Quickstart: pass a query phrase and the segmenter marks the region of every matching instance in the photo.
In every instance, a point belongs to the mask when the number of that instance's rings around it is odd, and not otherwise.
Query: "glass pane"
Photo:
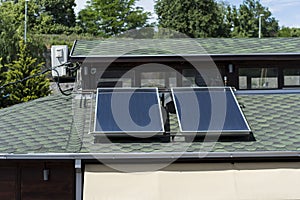
[[[239,81],[240,81],[239,85],[239,89],[263,89],[278,88],[278,72],[277,68],[240,68],[239,71]]]
[[[278,88],[278,80],[276,76],[276,78],[272,78],[264,77],[262,78],[251,78],[251,87],[252,89],[256,89],[273,88]]]
[[[107,86],[112,85],[112,87],[132,87],[132,79],[130,78],[101,78],[98,84],[98,87],[101,87],[102,84],[102,87],[109,87]]]
[[[195,82],[195,78],[196,70],[194,69],[186,69],[182,71],[183,75],[182,73],[183,76],[182,85],[184,87],[195,87],[197,86]]]
[[[239,89],[247,89],[247,76],[239,76]]]
[[[284,71],[283,69],[284,79],[284,85],[287,86],[299,86],[300,84],[300,69],[285,69]]]
[[[134,74],[133,72],[128,72],[120,70],[121,71],[105,71],[102,75],[98,81],[98,88],[101,87],[132,87]]]
[[[219,86],[223,86],[223,82],[221,76],[222,75],[218,72],[217,74],[215,70],[203,70],[203,72],[200,72],[195,69],[184,69],[182,72],[183,78],[182,83],[183,87],[203,87],[212,86],[210,87]],[[202,76],[207,76],[205,77]]]
[[[142,72],[141,75],[141,86],[144,87],[157,87],[162,88],[166,87],[165,82],[165,72]]]
[[[173,87],[177,87],[177,83],[176,72],[175,74],[174,72],[175,76],[169,77],[169,84],[170,88]]]
[[[179,119],[180,127],[183,132],[219,132],[242,133],[242,132],[249,133],[249,127],[238,105],[235,97],[232,92],[231,88],[174,88],[172,91],[174,102],[176,106],[176,111]],[[215,116],[219,117],[217,121],[212,120]],[[226,105],[226,108],[222,107]]]
[[[134,132],[142,133],[145,132],[163,132],[163,126],[157,89],[138,89],[98,89],[97,93],[97,97],[95,119],[95,132],[119,133]]]

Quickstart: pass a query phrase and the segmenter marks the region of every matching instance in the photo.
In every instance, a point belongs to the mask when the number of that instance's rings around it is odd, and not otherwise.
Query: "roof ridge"
[[[76,41],[100,41],[119,40],[181,40],[185,39],[196,40],[211,40],[209,39],[218,40],[258,40],[256,41],[265,40],[280,40],[287,39],[296,40],[300,40],[300,37],[273,37],[255,38],[250,38],[242,37],[244,38],[234,37],[230,38],[220,37],[216,37],[198,38],[192,38],[188,37],[176,38],[137,38],[123,37],[125,38],[119,37],[112,37],[112,38],[94,39],[80,39]]]

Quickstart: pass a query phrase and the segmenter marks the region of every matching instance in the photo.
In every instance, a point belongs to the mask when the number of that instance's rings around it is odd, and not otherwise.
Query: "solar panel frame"
[[[217,133],[215,134],[224,133],[227,135],[243,135],[247,134],[247,135],[251,133],[251,129],[249,125],[245,116],[242,111],[231,87],[178,87],[176,88],[171,88],[172,97],[174,102],[177,117],[180,130],[181,133],[186,134],[190,134],[194,135],[195,133],[204,134],[208,133],[212,134]],[[232,97],[234,101],[235,106],[237,107],[238,111],[242,118],[245,126],[246,126],[246,129],[242,129],[240,130],[236,129],[232,130],[202,130],[204,131],[198,130],[197,131],[191,130],[183,130],[182,124],[181,122],[181,118],[178,111],[178,107],[175,95],[175,90],[199,90],[201,89],[205,89],[209,90],[220,89],[229,90]]]
[[[126,133],[135,135],[136,136],[145,136],[149,135],[152,136],[154,132],[156,136],[157,135],[162,134],[165,132],[164,125],[163,116],[161,108],[161,103],[157,87],[153,87],[133,88],[127,88],[121,87],[123,88],[97,88],[96,103],[95,109],[94,126],[94,130],[93,134],[99,134],[99,133],[111,136],[124,136]],[[123,90],[124,91],[129,91],[133,93],[137,90],[151,90],[155,91],[156,94],[157,106],[156,106],[158,110],[160,120],[160,130],[147,130],[139,131],[141,130],[135,131],[130,130],[112,131],[98,131],[97,128],[97,112],[99,100],[99,92],[100,90],[115,91],[119,92]],[[147,92],[151,93],[150,91]]]

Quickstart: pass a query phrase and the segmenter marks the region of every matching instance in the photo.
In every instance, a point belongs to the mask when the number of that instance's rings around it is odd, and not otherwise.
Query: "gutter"
[[[204,153],[206,152],[188,152],[182,153],[178,152],[170,153],[93,153],[56,153],[34,154],[0,154],[0,159],[7,160],[94,160],[96,159],[106,161],[134,161],[151,160],[166,161],[170,160],[191,159],[196,161],[207,160],[211,159],[224,160],[241,159],[250,160],[254,159],[267,158],[280,159],[295,158],[300,159],[300,151],[279,152],[275,151],[269,152],[226,152],[222,153],[212,152]]]
[[[296,53],[255,53],[235,54],[229,54],[231,53],[223,54],[158,54],[150,55],[152,54],[146,55],[141,55],[143,54],[137,55],[122,55],[124,54],[116,55],[91,55],[93,54],[87,55],[80,55],[72,56],[73,51],[74,49],[72,48],[70,55],[71,58],[138,58],[161,57],[220,57],[235,57],[254,56],[300,56],[300,52]]]

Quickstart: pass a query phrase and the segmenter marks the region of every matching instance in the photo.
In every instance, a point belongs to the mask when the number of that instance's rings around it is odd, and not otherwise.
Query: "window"
[[[240,68],[239,71],[239,89],[267,89],[278,88],[278,69],[276,68]]]
[[[182,82],[182,86],[185,87],[198,87],[217,86],[224,86],[222,77],[221,79],[221,74],[212,69],[213,70],[207,70],[204,72],[203,70],[203,74],[195,69],[184,69],[182,72],[183,79]]]
[[[98,83],[97,87],[132,87],[134,78],[134,73],[132,72],[126,72],[121,70],[119,71],[107,71],[103,73],[101,77],[98,81]]]
[[[176,72],[168,71],[161,72],[163,71],[159,72],[141,72],[141,87],[152,87],[165,88],[176,87],[177,85],[177,83]]]
[[[141,75],[141,86],[144,87],[155,87],[162,88],[166,87],[165,81],[166,73],[164,72],[142,72]]]
[[[284,86],[300,86],[300,69],[285,69],[283,70],[284,80]]]
[[[182,73],[183,78],[182,82],[182,86],[185,87],[195,87],[197,86],[195,81],[195,77],[196,71],[195,69],[184,69]]]

